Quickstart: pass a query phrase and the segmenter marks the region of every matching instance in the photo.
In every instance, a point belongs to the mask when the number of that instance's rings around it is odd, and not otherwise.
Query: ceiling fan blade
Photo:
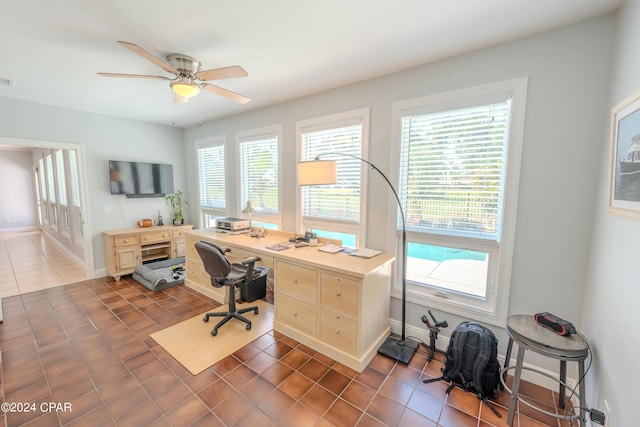
[[[160,67],[166,71],[175,75],[179,74],[177,70],[176,70],[164,61],[158,58],[135,44],[123,41],[117,41],[117,43],[127,48],[133,52],[153,63]]]
[[[201,86],[206,90],[215,94],[223,96],[238,102],[244,104],[250,101],[249,98],[226,89],[207,83],[203,83]]]
[[[230,66],[226,67],[201,71],[196,73],[196,77],[201,80],[205,81],[223,79],[243,77],[247,77],[248,73],[240,66]]]
[[[128,78],[137,78],[150,79],[169,80],[173,80],[167,77],[150,75],[133,74],[111,73],[107,73],[99,72],[97,74],[101,76],[109,77]]]

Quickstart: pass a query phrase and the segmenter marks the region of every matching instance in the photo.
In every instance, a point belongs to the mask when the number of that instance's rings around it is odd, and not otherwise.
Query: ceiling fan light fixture
[[[172,82],[171,87],[176,94],[182,97],[186,98],[190,98],[195,96],[200,93],[200,87],[196,84],[189,82],[180,81],[176,82]]]

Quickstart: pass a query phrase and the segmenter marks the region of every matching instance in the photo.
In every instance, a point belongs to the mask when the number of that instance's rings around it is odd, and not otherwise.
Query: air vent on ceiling
[[[13,86],[13,80],[9,79],[3,78],[0,77],[0,85],[9,86]]]

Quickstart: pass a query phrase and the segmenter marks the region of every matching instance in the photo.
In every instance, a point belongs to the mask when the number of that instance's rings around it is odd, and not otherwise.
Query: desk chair
[[[265,280],[264,276],[268,275],[268,269],[264,267],[254,267],[255,262],[261,259],[258,257],[254,257],[243,259],[242,264],[231,264],[224,254],[230,250],[224,249],[214,243],[203,241],[195,243],[195,247],[203,262],[205,271],[210,275],[212,286],[216,287],[229,286],[229,295],[228,312],[213,312],[205,314],[203,321],[208,322],[209,318],[213,316],[225,317],[211,330],[211,335],[216,336],[219,328],[233,318],[240,320],[246,323],[246,330],[251,330],[251,321],[243,316],[242,314],[253,310],[255,315],[259,313],[258,307],[254,306],[237,310],[235,298],[235,288],[244,285],[250,286],[256,280]]]

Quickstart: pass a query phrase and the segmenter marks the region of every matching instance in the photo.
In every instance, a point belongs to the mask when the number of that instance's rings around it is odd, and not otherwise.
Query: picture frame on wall
[[[609,191],[609,212],[613,214],[623,216],[631,219],[640,220],[640,91],[637,91],[612,109],[611,121]]]

